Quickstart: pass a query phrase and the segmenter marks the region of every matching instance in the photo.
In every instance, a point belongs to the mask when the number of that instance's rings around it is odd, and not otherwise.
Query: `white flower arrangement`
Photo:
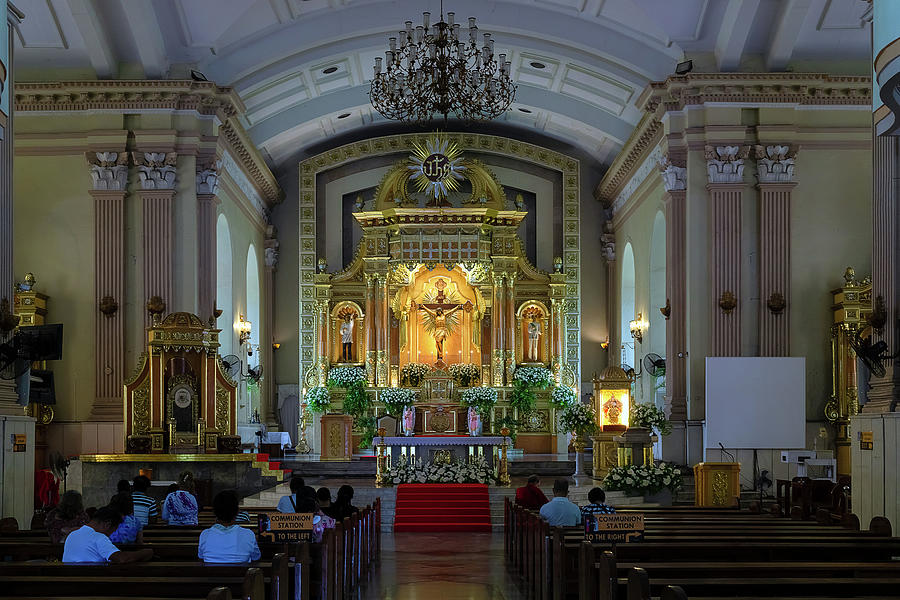
[[[475,383],[479,380],[481,371],[478,365],[467,363],[451,364],[448,369],[449,373],[460,386],[467,387]]]
[[[595,413],[593,406],[589,404],[578,403],[576,402],[565,407],[559,419],[559,432],[572,432],[580,436],[581,435],[592,433],[596,428]]]
[[[630,496],[640,496],[653,495],[664,489],[670,489],[673,493],[682,487],[682,477],[680,469],[664,462],[656,464],[637,466],[631,465],[611,468],[603,481],[603,487],[608,491],[623,491]]]
[[[395,484],[412,483],[466,483],[497,484],[497,478],[493,469],[483,457],[477,456],[467,462],[453,461],[449,463],[424,463],[421,458],[409,460],[403,457],[387,471],[385,478],[387,482]]]
[[[631,427],[640,427],[657,430],[663,436],[671,433],[672,427],[663,410],[650,403],[634,403],[631,408],[629,418]]]
[[[417,391],[407,388],[388,388],[379,391],[379,399],[385,406],[388,413],[394,416],[400,416],[405,408],[413,405],[416,399]]]
[[[544,367],[524,366],[516,368],[514,375],[515,382],[528,387],[532,387],[543,388],[547,387],[550,383],[552,375],[550,370]]]
[[[494,406],[498,400],[498,394],[496,389],[492,387],[485,387],[481,386],[466,389],[461,395],[461,404],[467,407],[474,408],[482,418],[489,417]]]
[[[352,366],[354,367],[345,366],[343,367],[336,367],[330,370],[328,374],[327,382],[330,387],[336,387],[349,388],[360,382],[365,382],[366,378],[366,371],[361,367]]]
[[[315,413],[324,413],[331,407],[330,391],[327,387],[319,386],[307,390],[305,395],[308,410]]]
[[[570,388],[566,386],[555,386],[552,392],[550,400],[551,404],[558,408],[563,408],[576,403],[577,398],[575,392]]]
[[[408,363],[402,367],[400,373],[401,383],[416,387],[421,383],[422,379],[430,373],[432,369],[430,365],[423,363]]]

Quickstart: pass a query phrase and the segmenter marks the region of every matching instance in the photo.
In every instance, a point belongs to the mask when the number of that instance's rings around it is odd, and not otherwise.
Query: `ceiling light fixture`
[[[542,69],[546,68],[546,64],[536,61],[531,61],[529,64],[534,68],[538,69]]]
[[[413,28],[413,21],[405,21],[405,29],[389,39],[389,47],[384,58],[376,57],[370,92],[371,103],[380,114],[389,119],[411,122],[429,122],[437,115],[442,115],[446,124],[450,114],[467,121],[491,120],[505,113],[515,98],[516,87],[510,76],[511,63],[505,54],[494,55],[494,41],[489,33],[483,33],[483,44],[479,46],[476,17],[468,17],[467,41],[453,12],[448,12],[446,22],[441,1],[440,20],[432,25],[429,12],[423,12],[423,24]]]
[[[692,60],[682,61],[676,64],[675,73],[678,75],[684,75],[692,71],[693,67],[693,64]]]
[[[337,71],[339,67],[334,66],[330,66],[321,71],[325,74],[331,74]]]

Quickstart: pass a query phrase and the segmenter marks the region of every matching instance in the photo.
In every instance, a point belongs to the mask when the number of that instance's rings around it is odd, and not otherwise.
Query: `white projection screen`
[[[718,448],[720,443],[728,449],[801,449],[805,447],[806,409],[805,382],[805,358],[797,357],[763,358],[759,357],[706,357],[706,448]]]

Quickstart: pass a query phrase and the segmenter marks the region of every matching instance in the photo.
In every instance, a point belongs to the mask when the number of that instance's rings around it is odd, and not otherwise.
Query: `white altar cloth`
[[[271,431],[268,432],[264,443],[276,444],[280,444],[282,448],[289,448],[293,446],[289,433],[282,431]]]

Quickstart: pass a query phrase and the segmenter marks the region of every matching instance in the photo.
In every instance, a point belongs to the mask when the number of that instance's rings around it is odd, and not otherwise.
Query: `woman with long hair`
[[[169,493],[164,500],[162,510],[162,519],[167,521],[169,525],[188,526],[198,525],[199,504],[194,495],[195,486],[193,473],[189,471],[183,471],[179,476],[177,484],[178,489]]]
[[[84,509],[82,496],[78,491],[70,490],[63,494],[58,505],[48,513],[45,521],[45,525],[52,543],[63,543],[70,532],[80,528],[90,520]]]

